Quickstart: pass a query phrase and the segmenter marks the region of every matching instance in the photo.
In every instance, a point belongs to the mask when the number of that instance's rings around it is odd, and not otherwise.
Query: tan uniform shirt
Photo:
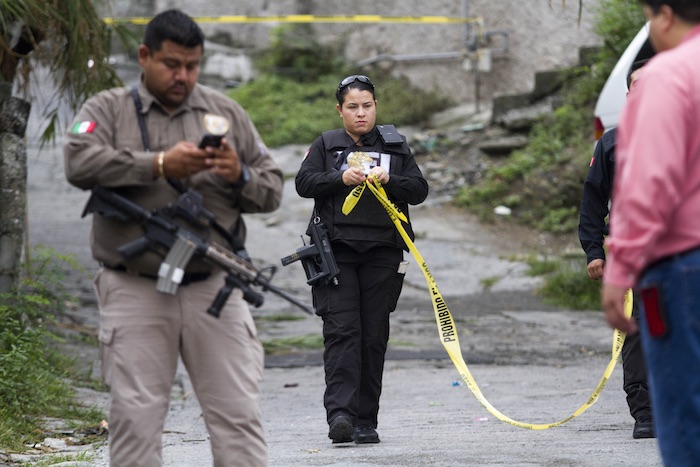
[[[205,208],[214,213],[219,224],[231,232],[235,230],[242,213],[271,212],[278,208],[281,200],[283,181],[282,171],[271,157],[249,117],[239,105],[221,93],[200,84],[196,85],[186,103],[169,115],[141,83],[139,88],[149,139],[150,153],[144,150],[134,102],[128,87],[103,91],[86,102],[78,114],[72,128],[84,121],[83,132],[69,131],[64,140],[65,169],[68,182],[87,191],[97,184],[112,188],[120,187],[120,193],[146,209],[159,208],[177,200],[180,193],[161,178],[154,179],[153,158],[155,153],[169,148],[181,141],[189,141],[197,144],[206,132],[203,118],[206,113],[226,117],[232,125],[225,137],[235,149],[250,175],[249,181],[241,186],[234,186],[205,170],[181,181],[185,188],[193,188],[203,195]],[[156,253],[149,251],[126,260],[116,249],[144,235],[143,227],[133,222],[110,219],[94,214],[91,238],[92,253],[95,259],[110,266],[122,265],[138,272],[155,275],[165,252]],[[208,272],[213,267],[194,258],[187,267],[188,272]],[[217,233],[191,229],[224,246],[231,248]],[[241,219],[239,235],[245,239],[245,229]]]

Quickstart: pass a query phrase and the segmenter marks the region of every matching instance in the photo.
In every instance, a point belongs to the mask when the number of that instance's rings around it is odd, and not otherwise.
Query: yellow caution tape
[[[341,210],[344,215],[348,215],[354,208],[359,201],[361,196],[364,191],[366,185],[365,183],[357,185],[346,198],[343,205]]]
[[[335,15],[331,16],[299,15],[248,16],[242,15],[225,15],[223,16],[210,16],[192,17],[196,22],[201,23],[385,23],[408,24],[454,24],[481,23],[482,19],[478,17],[419,16],[391,16],[369,15]],[[144,25],[150,22],[151,17],[133,17],[113,18],[107,17],[102,20],[107,24],[121,24],[126,23]]]
[[[611,374],[620,355],[626,334],[616,329],[613,334],[612,355],[600,381],[588,400],[571,415],[559,421],[541,424],[528,423],[517,421],[505,415],[495,408],[484,396],[470,372],[462,354],[457,331],[453,318],[424,260],[403,227],[395,211],[387,206],[394,206],[386,195],[378,189],[373,189],[370,183],[365,182],[373,193],[382,204],[423,272],[432,300],[439,338],[466,385],[479,402],[493,415],[500,420],[517,427],[534,430],[543,430],[558,426],[580,415],[593,405],[598,399]],[[632,314],[632,291],[628,290],[625,296],[625,312],[628,317]]]
[[[364,184],[369,188],[384,207],[387,212],[392,216],[392,219],[397,218],[397,219],[407,223],[408,221],[407,217],[400,211],[398,207],[389,200],[384,188],[374,175],[373,178],[375,183],[368,181]]]

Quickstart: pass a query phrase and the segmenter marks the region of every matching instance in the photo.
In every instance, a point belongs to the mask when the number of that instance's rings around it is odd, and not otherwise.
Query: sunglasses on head
[[[336,92],[336,96],[340,96],[339,95],[342,89],[348,86],[356,81],[367,84],[367,85],[371,86],[372,90],[374,90],[374,86],[370,78],[364,75],[352,75],[343,79],[340,83],[338,87]]]

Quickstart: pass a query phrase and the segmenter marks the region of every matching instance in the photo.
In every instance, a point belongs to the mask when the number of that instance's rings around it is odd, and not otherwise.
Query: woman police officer
[[[428,186],[404,137],[398,134],[392,125],[375,126],[377,106],[374,84],[367,76],[353,75],[342,80],[336,91],[336,108],[343,123],[343,128],[324,132],[310,147],[296,177],[296,189],[300,196],[315,199],[314,215],[326,226],[339,271],[337,283],[317,284],[312,287],[313,299],[317,314],[323,318],[325,386],[324,400],[329,426],[329,437],[334,442],[379,443],[379,437],[376,431],[385,355],[389,334],[389,315],[396,307],[405,271],[403,252],[407,247],[384,208],[368,189],[347,216],[341,211],[345,200],[355,187],[366,182],[381,184],[390,199],[409,219],[404,227],[410,238],[414,238],[408,214],[408,204],[416,205],[424,201],[428,193]]]

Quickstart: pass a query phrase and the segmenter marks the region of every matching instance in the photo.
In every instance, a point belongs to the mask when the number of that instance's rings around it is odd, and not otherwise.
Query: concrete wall
[[[452,52],[463,54],[463,58],[447,60],[428,60],[395,63],[383,62],[364,70],[368,73],[389,72],[408,76],[414,84],[427,89],[436,89],[449,94],[461,102],[473,102],[478,94],[481,101],[488,102],[494,93],[527,92],[533,88],[535,72],[576,65],[579,47],[599,45],[599,40],[592,30],[598,0],[583,0],[583,17],[578,22],[578,1],[544,0],[356,0],[352,2],[336,0],[152,0],[114,0],[112,13],[117,16],[149,15],[148,10],[157,11],[172,7],[180,8],[193,16],[248,15],[258,16],[309,13],[317,15],[339,15],[372,14],[391,16],[461,16],[480,17],[483,21],[481,32],[488,35],[495,33],[484,45],[494,51],[506,48],[506,52],[491,54],[491,71],[475,73],[464,42],[479,32],[475,26],[430,24],[318,24],[314,27],[322,41],[342,43],[348,60],[358,62],[371,60],[382,54],[404,56]],[[219,24],[207,23],[201,25],[207,34],[222,33],[229,35],[238,46],[251,48],[267,47],[273,24]]]

